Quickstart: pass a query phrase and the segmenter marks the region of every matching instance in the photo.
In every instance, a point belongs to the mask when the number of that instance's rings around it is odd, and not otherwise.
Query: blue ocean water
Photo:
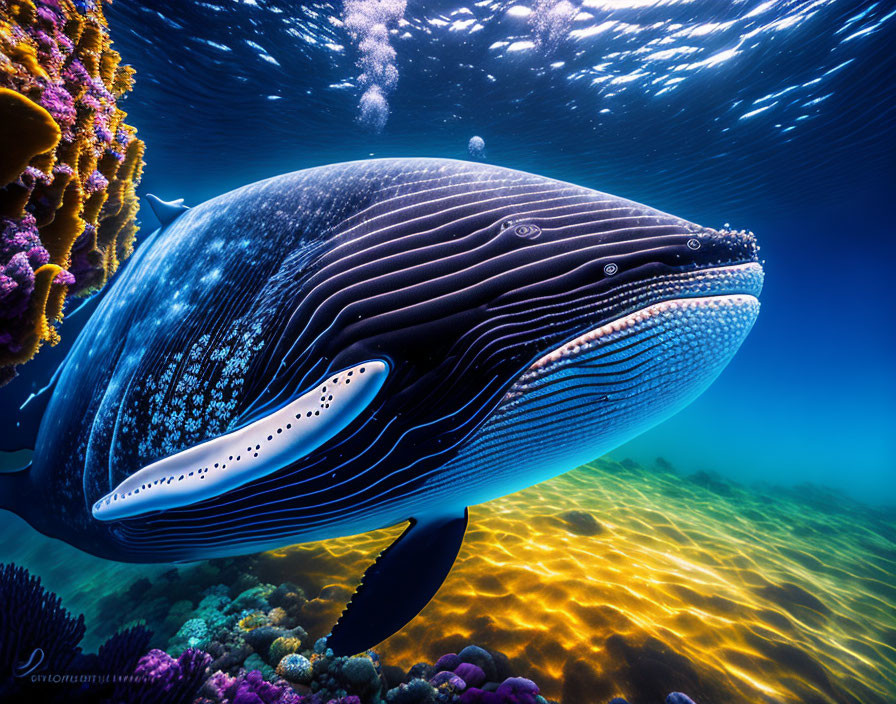
[[[550,176],[630,198],[708,225],[753,229],[760,239],[767,276],[759,322],[736,358],[710,390],[681,414],[614,453],[647,462],[660,455],[686,471],[711,470],[745,481],[810,482],[835,487],[872,503],[896,502],[896,369],[893,364],[895,314],[889,295],[896,244],[891,206],[896,184],[895,9],[886,2],[755,0],[740,1],[536,0],[529,2],[361,2],[300,4],[285,0],[156,0],[142,3],[116,2],[107,11],[116,47],[137,70],[136,88],[123,105],[148,146],[142,191],[194,203],[254,180],[305,167],[373,156],[434,156],[469,158],[469,139],[482,138],[485,161]]]
[[[434,602],[393,638],[377,646],[390,688],[427,662],[474,643],[511,657],[509,674],[529,676],[564,704],[626,696],[635,703],[661,701],[674,685],[700,701],[890,702],[896,687],[893,526],[896,504],[896,316],[890,294],[896,250],[892,203],[896,190],[896,7],[886,0],[456,0],[346,0],[310,3],[279,0],[117,0],[104,5],[115,47],[136,72],[136,87],[120,102],[147,148],[140,192],[194,204],[256,180],[308,167],[373,157],[429,156],[479,160],[556,178],[639,201],[711,227],[753,230],[759,239],[766,276],[759,322],[722,376],[687,409],[591,466],[522,493],[473,507],[465,546]],[[121,628],[139,621],[155,632],[152,643],[176,657],[204,622],[215,677],[265,671],[280,663],[258,633],[308,628],[301,651],[320,664],[322,643],[368,566],[393,537],[377,532],[247,556],[185,564],[128,564],[95,557],[38,532],[14,514],[0,510],[0,562],[24,566],[89,625],[81,647],[94,652]],[[4,627],[26,599],[0,598],[0,627]],[[44,348],[30,367],[52,369],[64,350]],[[140,240],[158,225],[144,199]],[[315,687],[343,666],[331,658],[318,672]],[[807,482],[836,490],[782,489]],[[175,538],[198,539],[187,522]],[[244,525],[255,527],[254,505]],[[78,12],[94,4],[74,0]],[[260,218],[255,237],[267,236]]]

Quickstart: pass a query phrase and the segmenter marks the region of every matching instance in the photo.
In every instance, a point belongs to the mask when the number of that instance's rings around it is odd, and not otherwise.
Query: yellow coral
[[[61,132],[57,124],[46,110],[21,94],[0,86],[0,123],[5,127],[0,133],[0,183],[7,184],[16,179],[37,156],[55,149],[60,139]],[[14,125],[15,129],[7,128]]]
[[[250,631],[263,626],[267,625],[267,618],[262,612],[253,612],[241,619],[238,623],[239,628],[245,631]]]

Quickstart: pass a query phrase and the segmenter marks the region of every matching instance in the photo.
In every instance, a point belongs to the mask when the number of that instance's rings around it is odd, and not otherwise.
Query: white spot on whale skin
[[[153,511],[181,507],[214,497],[272,473],[317,449],[343,429],[367,407],[381,388],[388,374],[389,366],[381,360],[372,360],[330,375],[315,387],[279,410],[246,426],[153,463],[134,473],[92,506],[93,517],[102,521],[120,520]]]

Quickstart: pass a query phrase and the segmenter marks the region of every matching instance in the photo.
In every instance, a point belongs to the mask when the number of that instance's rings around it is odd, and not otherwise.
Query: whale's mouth
[[[704,391],[726,366],[749,333],[758,315],[761,269],[746,264],[715,271],[693,272],[690,286],[669,287],[679,295],[639,307],[588,329],[535,360],[513,383],[459,461],[479,467],[486,478],[475,497],[476,503],[541,482],[601,456],[680,411]],[[509,455],[515,460],[508,464],[503,459]]]
[[[557,368],[587,354],[592,356],[597,349],[606,347],[616,351],[629,339],[641,341],[646,330],[659,330],[666,340],[675,334],[688,335],[692,341],[695,337],[705,336],[707,345],[718,344],[725,357],[729,356],[743,340],[758,316],[759,304],[757,296],[749,293],[729,294],[685,297],[661,301],[589,330],[536,360],[516,382],[517,386],[551,373]],[[677,320],[688,319],[709,324],[705,329],[693,324],[687,327],[678,324]]]
[[[627,283],[611,296],[609,303],[615,303],[618,311],[614,318],[620,318],[666,300],[726,295],[748,295],[758,298],[762,289],[764,276],[762,266],[756,261],[746,262],[713,267],[695,268]]]
[[[693,379],[704,376],[705,370],[713,370],[708,379],[714,378],[730,360],[753,326],[759,311],[759,297],[763,282],[763,269],[756,261],[675,273],[644,282],[632,294],[622,314],[592,326],[534,361],[507,392],[503,404],[511,406],[522,397],[528,395],[540,380],[560,374],[576,374],[573,369],[584,364],[608,378],[614,375],[626,380],[627,388],[635,388],[634,378],[650,367],[648,376],[661,375],[671,384],[684,387],[707,386],[692,384]],[[602,393],[609,389],[602,382],[593,385],[602,401],[619,394]]]

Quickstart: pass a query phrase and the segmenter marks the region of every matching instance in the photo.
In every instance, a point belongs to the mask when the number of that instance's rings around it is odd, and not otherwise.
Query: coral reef
[[[4,128],[0,136],[0,385],[15,375],[15,367],[30,360],[43,342],[54,344],[60,339],[56,327],[67,295],[81,296],[100,289],[133,247],[138,206],[135,189],[141,177],[144,146],[127,123],[118,102],[132,87],[133,69],[120,64],[120,57],[111,47],[101,0],[0,0],[0,121]]]
[[[301,610],[291,609],[304,596],[294,584],[254,584],[231,598],[225,584],[207,588],[195,608],[180,612],[186,617],[171,638],[172,650],[182,651],[174,656],[160,649],[148,649],[153,634],[141,624],[120,631],[107,640],[96,654],[82,655],[78,644],[85,631],[83,617],[74,618],[62,608],[60,599],[42,588],[40,580],[18,566],[6,565],[0,569],[0,634],[0,691],[5,701],[28,700],[130,704],[383,704],[391,702],[410,704],[548,704],[531,680],[505,675],[507,659],[473,645],[441,659],[433,666],[419,663],[406,675],[391,668],[395,682],[390,682],[374,652],[354,657],[335,657],[323,638],[306,648],[307,632],[288,614],[301,615]],[[47,657],[22,676],[23,666],[32,664],[26,656],[37,648]],[[131,592],[145,595],[148,590],[143,582]],[[256,617],[249,631],[244,627],[248,614]],[[251,575],[244,574],[239,586],[253,583]],[[209,652],[193,647],[199,641]],[[180,591],[176,586],[170,591],[177,597]],[[453,673],[443,669],[451,664]]]

